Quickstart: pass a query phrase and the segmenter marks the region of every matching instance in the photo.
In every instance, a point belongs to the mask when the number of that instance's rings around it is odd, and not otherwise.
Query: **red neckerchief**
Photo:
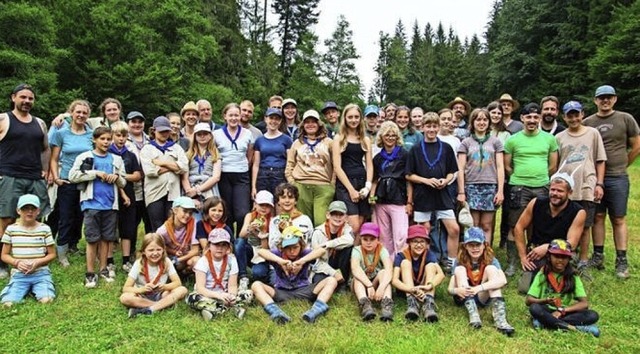
[[[224,288],[223,283],[222,283],[226,269],[228,260],[228,256],[226,253],[224,256],[222,262],[220,275],[218,276],[215,270],[215,268],[213,262],[212,255],[210,251],[206,251],[206,257],[208,261],[210,271],[214,282],[213,287],[215,288],[216,285],[219,285],[223,290]]]
[[[325,227],[325,233],[328,240],[332,240],[332,234],[330,231],[330,222],[326,221],[324,225]],[[340,237],[342,234],[344,228],[344,224],[338,228],[338,229],[336,233],[336,237]],[[335,253],[335,248],[333,248],[329,250],[329,257],[332,257]]]
[[[547,279],[550,286],[551,286],[555,293],[561,294],[565,284],[565,280],[563,276],[561,276],[561,279],[559,284],[553,272],[549,272],[547,275]]]
[[[363,256],[363,260],[365,267],[365,272],[368,277],[374,272],[380,260],[380,256],[382,248],[382,244],[378,242],[373,253],[374,253],[374,258],[372,263],[370,265],[368,262],[368,257],[369,253],[367,252],[362,248],[361,248]]]
[[[215,226],[206,221],[203,221],[203,227],[206,234],[208,236],[211,231],[215,228],[225,228],[226,224],[222,222],[218,221],[215,225]]]
[[[481,284],[486,265],[485,266],[484,262],[480,262],[480,265],[479,270],[476,275],[474,275],[472,269],[471,265],[467,266],[465,266],[470,285],[472,286],[476,286],[480,284]]]
[[[171,248],[178,250],[183,250],[188,252],[188,250],[191,240],[191,236],[193,233],[195,226],[195,220],[192,216],[185,226],[186,229],[184,238],[182,242],[178,242],[175,236],[175,231],[173,222],[173,218],[171,218],[164,223],[165,227],[169,236],[172,246]]]
[[[151,281],[149,275],[148,262],[145,258],[143,261],[144,265],[143,272],[142,272],[146,283],[151,283],[155,285],[157,284],[164,273],[165,267],[165,261],[164,259],[159,262],[159,269],[158,273],[155,278]]]
[[[414,272],[413,271],[413,266],[411,266],[412,275],[414,283],[414,285],[419,285],[423,282],[426,259],[427,254],[428,250],[425,250],[422,255],[421,257],[421,261],[418,276],[416,277]],[[409,247],[407,247],[403,252],[404,256],[408,260],[411,264],[413,260]]]

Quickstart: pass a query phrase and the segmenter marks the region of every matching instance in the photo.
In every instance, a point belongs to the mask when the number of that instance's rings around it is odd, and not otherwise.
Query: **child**
[[[193,199],[186,197],[178,197],[173,201],[170,216],[162,226],[156,232],[163,237],[167,246],[167,252],[177,271],[184,274],[190,274],[189,270],[192,269],[199,257],[200,250],[198,240],[196,239],[195,222],[193,215],[196,209]]]
[[[536,275],[527,294],[526,303],[529,307],[529,311],[533,319],[534,327],[541,328],[572,330],[576,330],[592,334],[597,338],[601,334],[596,324],[599,318],[597,312],[590,310],[583,284],[579,276],[575,274],[574,270],[570,263],[572,255],[571,245],[564,240],[556,239],[549,244],[546,264]]]
[[[379,241],[380,231],[379,227],[373,223],[364,223],[361,228],[360,233],[360,237],[361,245],[353,248],[351,256],[351,271],[353,275],[352,289],[357,298],[361,311],[361,316],[364,321],[372,320],[377,315],[373,309],[371,301],[380,301],[381,305],[381,320],[387,322],[393,320],[393,306],[391,281],[392,275],[392,263],[388,252]]]
[[[441,283],[444,278],[444,274],[438,263],[435,254],[429,251],[430,243],[430,238],[424,226],[420,225],[413,225],[408,228],[407,237],[408,245],[403,251],[397,254],[394,261],[393,278],[392,284],[397,289],[405,293],[407,297],[408,308],[405,314],[405,318],[413,321],[417,320],[420,316],[419,304],[422,303],[422,312],[424,320],[430,322],[437,322],[439,318],[435,310],[435,303],[434,299],[436,287]]]
[[[228,231],[222,228],[216,228],[211,231],[208,238],[209,244],[208,248],[197,262],[194,268],[196,280],[193,292],[187,297],[186,302],[192,309],[199,311],[205,320],[210,320],[215,316],[225,312],[231,307],[235,307],[237,318],[243,318],[245,310],[242,306],[251,302],[253,296],[249,290],[238,294],[238,265],[234,255],[230,254],[231,244],[231,237]]]
[[[203,208],[201,202],[211,197],[220,195],[218,188],[218,183],[221,173],[221,160],[218,155],[218,151],[213,139],[210,125],[207,123],[197,123],[194,129],[194,136],[186,153],[189,165],[189,172],[182,175],[181,178],[182,186],[186,196],[190,197],[196,200],[196,205],[199,209]]]
[[[208,247],[208,234],[215,228],[224,228],[229,234],[233,234],[231,229],[226,225],[227,215],[227,210],[226,203],[219,197],[215,196],[205,200],[203,208],[203,218],[196,223],[196,237],[202,250],[206,250]]]
[[[329,206],[326,215],[326,219],[325,223],[319,226],[313,231],[311,243],[311,249],[323,248],[328,251],[313,265],[314,280],[319,280],[329,276],[334,276],[339,283],[344,283],[350,276],[350,262],[354,239],[354,233],[352,228],[347,222],[347,205],[342,201],[333,201]]]
[[[270,318],[279,324],[283,324],[290,321],[290,317],[274,302],[282,302],[292,299],[306,299],[311,301],[315,300],[313,306],[301,316],[307,323],[314,323],[319,316],[327,312],[329,308],[327,304],[337,286],[337,282],[334,277],[328,277],[317,283],[310,283],[309,278],[309,273],[312,262],[323,255],[326,251],[322,247],[312,251],[306,248],[303,232],[297,226],[290,226],[283,230],[282,235],[278,242],[278,247],[272,250],[260,249],[257,253],[266,260],[272,263],[275,268],[275,285],[272,287],[260,281],[254,282],[251,287],[256,298],[264,307],[265,312],[269,314]]]
[[[136,248],[137,241],[137,224],[136,199],[134,189],[134,184],[142,179],[142,171],[135,154],[129,150],[125,145],[129,136],[128,129],[128,125],[123,122],[119,121],[112,124],[111,127],[113,134],[113,142],[109,148],[109,152],[122,158],[124,164],[126,184],[124,188],[119,189],[120,200],[118,216],[118,229],[122,245],[122,269],[128,272],[131,268],[132,264],[131,259],[131,250]],[[113,247],[110,247],[107,261],[107,265],[112,277],[115,277],[115,268],[113,265]]]
[[[243,226],[235,245],[236,255],[239,267],[240,289],[247,290],[249,282],[246,269],[249,261],[253,264],[252,271],[255,279],[261,279],[262,275],[268,274],[268,264],[257,253],[259,248],[269,249],[268,240],[270,223],[274,212],[274,199],[272,194],[264,189],[256,193],[254,206],[254,210],[246,215],[244,221]]]
[[[281,183],[276,189],[275,200],[280,214],[272,218],[269,228],[269,249],[275,249],[280,243],[282,236],[282,231],[289,226],[296,226],[303,234],[303,240],[305,245],[310,244],[311,235],[313,228],[313,224],[310,218],[298,210],[297,205],[299,194],[298,188],[292,184],[286,183]]]
[[[124,164],[121,157],[108,152],[112,139],[112,133],[109,127],[98,127],[93,132],[94,149],[78,155],[69,173],[69,178],[72,183],[88,182],[80,194],[81,208],[84,214],[84,231],[87,244],[86,257],[86,265],[85,288],[96,288],[98,278],[94,271],[94,264],[98,250],[100,276],[108,283],[115,281],[107,269],[107,259],[109,244],[117,241],[116,228],[117,224],[118,198],[119,189],[126,185]]]
[[[164,239],[156,233],[151,233],[144,236],[141,248],[141,256],[133,264],[123,287],[123,293],[120,298],[120,302],[129,308],[129,318],[134,318],[139,314],[150,315],[154,312],[172,306],[185,297],[188,291],[182,284],[173,264],[167,256]]]
[[[454,302],[458,305],[464,304],[469,314],[469,325],[477,329],[482,326],[477,306],[483,307],[492,304],[492,312],[496,327],[500,332],[510,336],[515,332],[514,328],[507,322],[505,301],[502,295],[502,289],[507,283],[505,274],[501,269],[500,265],[485,237],[483,230],[478,227],[471,227],[465,231],[463,246],[460,250],[457,261],[455,262],[454,275],[451,279],[449,286],[449,293],[454,296]]]
[[[56,296],[52,278],[48,264],[56,258],[56,250],[51,231],[48,225],[38,222],[36,218],[40,212],[40,199],[34,194],[25,194],[18,199],[17,212],[20,217],[15,223],[7,227],[1,240],[3,244],[1,256],[2,261],[14,267],[10,281],[0,294],[0,301],[4,306],[9,307],[16,303],[21,302],[29,292],[34,293],[37,300],[42,303],[50,303]]]

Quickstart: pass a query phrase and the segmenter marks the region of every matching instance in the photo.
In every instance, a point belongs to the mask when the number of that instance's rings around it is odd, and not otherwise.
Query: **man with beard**
[[[520,131],[524,129],[524,125],[519,121],[515,119],[513,112],[517,112],[518,108],[520,107],[519,102],[515,100],[508,93],[504,93],[499,99],[499,101],[503,109],[503,120],[508,131],[513,135]]]
[[[549,175],[554,174],[557,168],[558,152],[558,145],[555,137],[539,129],[541,108],[535,103],[529,103],[521,110],[521,119],[524,124],[525,128],[508,139],[505,144],[504,163],[506,172],[509,177],[509,225],[511,229],[507,243],[508,267],[504,274],[512,276],[516,273],[517,253],[514,241],[513,230],[521,215],[531,200],[537,197],[545,197],[548,193]]]
[[[457,124],[454,130],[453,134],[460,140],[470,136],[469,130],[467,126],[468,124],[467,117],[471,110],[470,102],[466,101],[460,97],[456,97],[455,99],[448,103],[447,107],[453,111]]]
[[[551,179],[548,197],[539,197],[532,199],[522,213],[514,229],[514,235],[522,268],[524,272],[517,288],[521,293],[525,293],[528,289],[534,274],[544,265],[549,244],[553,239],[565,239],[575,249],[579,242],[583,230],[586,214],[579,203],[569,199],[574,185],[573,177],[565,173],[556,173]],[[531,228],[528,239],[528,243],[525,243],[525,230]]]
[[[14,223],[17,217],[17,204],[19,197],[25,194],[35,194],[40,201],[40,216],[46,215],[49,211],[49,201],[45,179],[48,171],[50,153],[46,125],[43,120],[30,114],[35,98],[34,90],[30,85],[20,84],[11,92],[11,111],[0,114],[0,192],[0,237],[2,237],[7,226]],[[0,279],[6,278],[8,274],[4,263],[0,263]]]
[[[566,129],[564,126],[557,121],[559,110],[559,106],[560,106],[558,98],[554,96],[546,96],[542,98],[542,99],[540,104],[542,108],[542,120],[540,124],[540,128],[544,131],[551,134],[555,136]]]
[[[240,116],[240,120],[242,128],[248,129],[252,134],[255,142],[255,140],[264,134],[261,131],[255,127],[250,123],[252,121],[253,117],[254,110],[254,106],[252,102],[248,100],[241,101],[240,108],[241,112]]]
[[[196,104],[199,115],[199,123],[208,123],[212,131],[221,127],[216,127],[215,123],[212,119],[212,107],[209,101],[203,99],[199,99]]]

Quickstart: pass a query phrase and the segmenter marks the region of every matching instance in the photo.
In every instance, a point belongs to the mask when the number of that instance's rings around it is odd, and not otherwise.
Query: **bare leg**
[[[447,241],[447,249],[449,258],[456,258],[458,249],[459,237],[459,227],[455,219],[441,219],[447,231],[448,236]]]
[[[327,303],[330,299],[337,286],[337,281],[332,277],[327,277],[317,284],[314,289],[313,292],[318,295],[317,300]]]
[[[87,243],[86,250],[86,264],[87,272],[90,273],[95,273],[95,264],[96,256],[98,245],[99,242],[95,242],[93,243]]]
[[[107,257],[109,250],[111,242],[110,242],[103,240],[99,241],[99,269],[102,270],[106,268],[107,262]]]
[[[610,219],[612,226],[613,230],[614,240],[616,250],[621,251],[627,251],[628,235],[628,231],[625,216],[618,217],[614,217],[610,215]]]
[[[483,231],[485,235],[486,240],[491,246],[493,237],[493,222],[495,213],[487,211],[480,213],[480,219],[479,226]]]

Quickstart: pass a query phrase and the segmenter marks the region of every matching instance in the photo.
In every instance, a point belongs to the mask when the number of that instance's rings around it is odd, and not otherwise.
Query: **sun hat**
[[[195,102],[191,101],[190,101],[186,103],[185,104],[181,110],[180,113],[181,116],[184,116],[184,113],[188,111],[194,111],[199,114],[199,111],[197,106]]]
[[[455,104],[460,103],[464,105],[466,109],[467,114],[468,113],[471,111],[471,106],[469,102],[458,96],[453,100],[448,103],[447,106],[450,109],[454,109],[452,108]]]
[[[407,241],[409,241],[418,238],[422,238],[428,240],[426,241],[430,241],[430,238],[425,227],[424,226],[419,224],[414,224],[416,225],[412,225],[408,228]]]
[[[517,111],[517,110],[520,106],[519,102],[513,99],[511,95],[507,93],[505,93],[501,95],[499,99],[499,102],[507,101],[511,102],[513,107],[513,111]]]

